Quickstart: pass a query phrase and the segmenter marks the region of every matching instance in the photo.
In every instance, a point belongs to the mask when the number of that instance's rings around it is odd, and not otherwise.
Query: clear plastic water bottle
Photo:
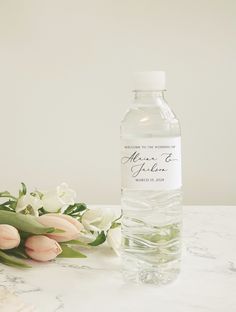
[[[167,104],[164,97],[165,85],[165,72],[160,71],[140,72],[134,75],[134,101],[133,105],[126,114],[121,124],[121,155],[122,189],[121,201],[123,214],[122,223],[122,269],[125,280],[159,285],[168,283],[176,278],[180,270],[182,208],[181,203],[182,199],[181,190],[182,185],[181,178],[181,153],[180,126],[177,118]]]

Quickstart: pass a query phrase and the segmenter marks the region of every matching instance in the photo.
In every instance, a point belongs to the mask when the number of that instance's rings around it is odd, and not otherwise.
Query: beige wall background
[[[130,85],[131,72],[139,70],[164,69],[167,73],[168,81],[167,100],[181,120],[183,137],[183,173],[185,204],[236,204],[236,146],[236,100],[235,91],[236,55],[236,0],[179,0],[109,0],[88,1],[72,0],[0,0],[0,126],[1,136],[0,162],[1,166],[0,189],[16,191],[21,180],[33,188],[37,186],[43,190],[64,181],[77,190],[79,200],[91,203],[118,203],[120,194],[119,149],[119,123],[131,100]]]

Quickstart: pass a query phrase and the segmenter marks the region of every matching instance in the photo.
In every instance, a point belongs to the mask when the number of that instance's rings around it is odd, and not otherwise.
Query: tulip
[[[74,190],[70,189],[66,183],[62,183],[61,185],[57,186],[57,188],[44,194],[42,198],[43,208],[48,212],[56,212],[60,211],[63,212],[69,205],[73,205],[75,201],[76,196],[76,192]]]
[[[27,239],[25,243],[25,251],[28,256],[34,260],[41,261],[43,262],[51,260],[57,257],[62,251],[61,247],[60,246],[55,240],[51,239],[46,236],[42,235],[35,235],[37,236],[32,236]]]
[[[115,252],[119,257],[120,252],[121,240],[121,228],[119,225],[118,227],[112,228],[109,229],[107,233],[107,242],[110,247],[115,251]]]
[[[94,209],[90,209],[86,211],[85,212],[82,217],[81,221],[86,230],[91,231],[99,232],[102,231],[107,231],[111,226],[112,222],[116,219],[116,215],[114,210],[110,209],[105,209],[98,208]]]
[[[11,249],[17,247],[20,243],[20,236],[17,229],[14,227],[10,225],[6,224],[0,224],[0,249],[4,250]]]
[[[45,214],[48,216],[53,216],[61,218],[65,220],[66,220],[72,224],[77,228],[79,232],[84,229],[84,227],[81,222],[80,222],[76,219],[68,215],[59,213],[51,213],[49,214]]]
[[[53,215],[49,214],[45,214],[37,218],[38,222],[45,226],[53,227],[57,229],[64,231],[60,233],[53,233],[45,234],[49,237],[57,241],[58,242],[64,242],[78,238],[80,231],[73,223],[72,225],[71,219],[69,222],[66,218]]]
[[[38,195],[32,196],[34,195],[28,194],[27,194],[20,197],[17,202],[16,211],[18,213],[23,211],[26,209],[28,209],[29,213],[35,216],[38,216],[38,209],[40,209],[43,205]]]

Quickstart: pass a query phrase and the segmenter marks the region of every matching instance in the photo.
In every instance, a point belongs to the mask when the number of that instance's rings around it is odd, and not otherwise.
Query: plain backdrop
[[[236,63],[236,0],[162,0],[93,0],[89,1],[75,0],[0,0],[0,141],[0,190],[16,191],[22,180],[29,186],[44,189],[52,188],[61,182],[66,182],[77,191],[79,200],[91,203],[119,203],[120,193],[120,157],[119,130],[120,120],[131,103],[130,80],[133,71],[163,69],[167,74],[167,100],[182,123],[184,202],[188,204],[236,204],[236,87],[235,83]]]

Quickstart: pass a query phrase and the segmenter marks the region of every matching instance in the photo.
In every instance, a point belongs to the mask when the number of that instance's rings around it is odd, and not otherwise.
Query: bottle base
[[[122,272],[125,282],[128,282],[138,284],[146,284],[158,286],[166,285],[175,281],[179,275],[180,271],[180,260],[174,261],[156,266],[153,265],[147,266],[147,264],[139,263],[133,264],[127,268],[127,266],[122,268]]]

